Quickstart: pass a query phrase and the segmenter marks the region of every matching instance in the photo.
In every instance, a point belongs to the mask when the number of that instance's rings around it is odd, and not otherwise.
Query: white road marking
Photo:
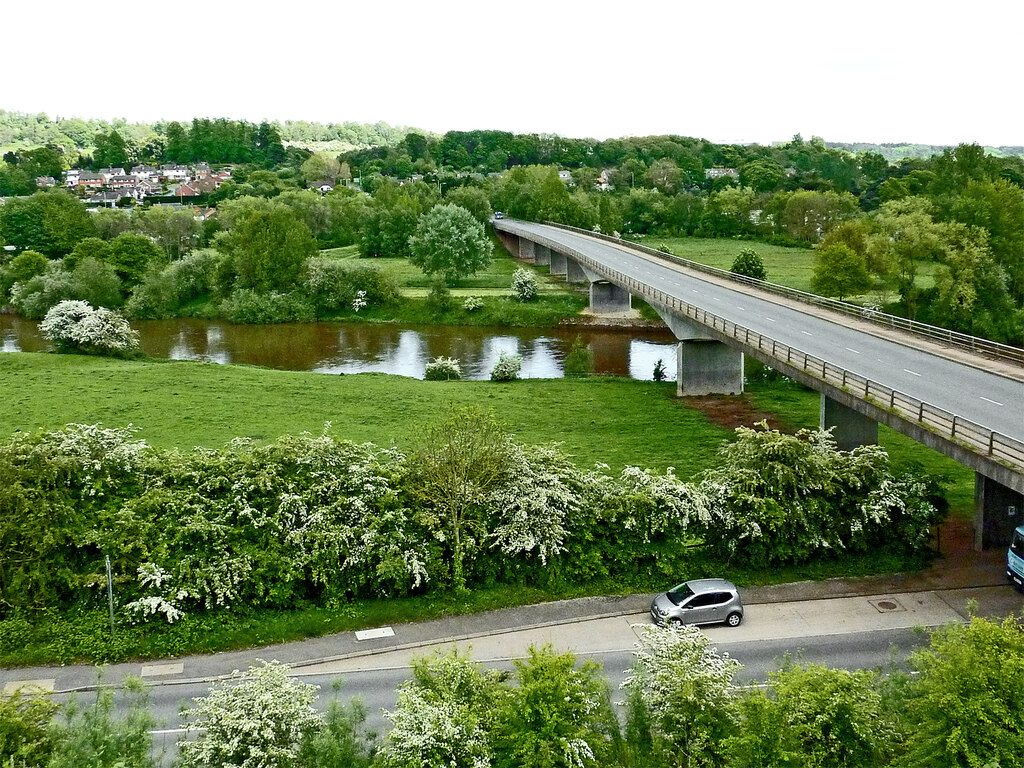
[[[923,374],[918,373],[909,369],[903,369],[904,371],[916,376],[920,376]]]
[[[1001,407],[1005,404],[995,401],[983,396],[979,396],[980,398],[981,399]]]
[[[771,322],[777,322],[777,320],[775,318],[767,317],[765,319]]]
[[[741,311],[745,311],[747,310],[743,307],[738,306],[735,308]]]
[[[859,351],[849,347],[845,347],[846,350],[853,352],[857,354],[860,354]]]
[[[813,334],[809,332],[805,331],[801,331],[801,333],[806,334],[804,335],[812,336]]]

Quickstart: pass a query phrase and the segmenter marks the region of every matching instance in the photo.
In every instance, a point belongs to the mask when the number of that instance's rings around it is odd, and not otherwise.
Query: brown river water
[[[380,372],[422,378],[427,361],[439,356],[459,358],[465,379],[486,379],[502,351],[521,354],[523,378],[562,378],[563,362],[578,334],[593,351],[594,373],[651,380],[656,362],[663,359],[668,381],[675,378],[675,341],[670,332],[647,329],[614,330],[509,328],[462,326],[400,326],[388,324],[316,323],[260,325],[235,325],[221,320],[183,319],[132,322],[140,334],[142,350],[150,357],[262,366],[276,369],[336,373]],[[0,351],[45,351],[51,347],[38,331],[37,322],[14,316],[0,316]]]

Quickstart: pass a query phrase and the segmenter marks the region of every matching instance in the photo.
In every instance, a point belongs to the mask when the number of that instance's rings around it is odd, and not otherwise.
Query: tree
[[[0,764],[17,766],[17,768],[45,768],[51,755],[52,745],[49,730],[51,722],[59,707],[47,694],[28,692],[20,690],[0,698]]]
[[[763,260],[759,254],[752,249],[742,249],[738,255],[730,268],[730,272],[759,280],[767,280],[767,274]]]
[[[50,262],[45,255],[32,250],[26,250],[17,255],[10,263],[8,270],[14,281],[27,281],[34,277],[43,274]]]
[[[910,681],[906,709],[906,758],[902,765],[924,768],[955,766],[1017,765],[1024,750],[1024,635],[1018,617],[1009,617],[1000,622],[974,617],[968,624],[953,624],[932,633],[929,647],[913,653],[909,662],[918,675]]]
[[[864,293],[871,287],[872,283],[864,257],[856,253],[844,244],[838,242],[817,250],[812,278],[812,288],[821,295],[838,297],[841,301],[846,296]]]
[[[313,154],[303,162],[300,171],[307,185],[317,182],[325,181],[333,185],[339,177],[341,172],[341,166],[336,156],[319,152]]]
[[[136,212],[133,218],[138,222],[137,226],[140,231],[154,240],[164,251],[168,259],[175,261],[181,258],[198,245],[200,226],[190,210],[177,210],[163,206],[156,206]]]
[[[734,675],[742,666],[726,655],[719,655],[707,636],[695,627],[687,625],[668,629],[650,625],[642,628],[631,671],[623,685],[630,693],[631,720],[634,724],[633,744],[647,745],[662,765],[683,768],[707,768],[726,765],[725,739],[734,728],[735,706],[730,691]]]
[[[577,669],[575,656],[570,653],[559,654],[548,644],[540,649],[530,647],[527,660],[514,660],[517,685],[509,690],[497,711],[493,739],[494,758],[492,764],[496,768],[579,768],[608,765],[610,748],[619,735],[615,716],[611,710],[607,685],[600,675],[600,666],[590,660]]]
[[[150,757],[152,737],[148,731],[155,726],[155,720],[150,712],[146,691],[140,680],[129,678],[124,685],[124,695],[127,705],[125,714],[119,717],[115,715],[114,691],[108,687],[97,688],[94,704],[82,707],[74,696],[62,708],[59,719],[54,721],[50,729],[52,754],[46,768],[150,768],[153,764]]]
[[[484,224],[489,220],[493,212],[487,195],[481,187],[467,186],[451,188],[445,196],[445,202],[462,207],[470,212],[480,222]]]
[[[449,654],[413,659],[412,678],[400,687],[396,709],[383,713],[393,724],[378,754],[379,763],[384,768],[484,768],[491,765],[491,733],[497,707],[503,695],[497,672],[482,670],[476,662],[454,650]]]
[[[194,706],[182,713],[188,728],[198,733],[197,739],[181,742],[182,768],[289,768],[293,766],[306,738],[319,729],[320,719],[313,707],[317,687],[289,678],[287,665],[260,661],[245,672],[237,672],[213,686],[207,696],[193,699]]]
[[[953,206],[952,215],[958,222],[983,228],[988,231],[988,242],[993,258],[1008,273],[1010,293],[1017,304],[1024,304],[1024,195],[1019,187],[1001,179],[994,182],[982,182],[970,181]]]
[[[153,240],[141,234],[126,232],[114,238],[108,245],[102,259],[113,266],[119,277],[129,289],[139,283],[150,265],[163,263],[166,259],[165,254]]]
[[[94,164],[101,167],[123,167],[129,164],[130,158],[124,140],[118,131],[113,130],[108,134],[101,132],[97,134],[94,140],[95,146],[93,157]]]
[[[782,214],[782,224],[787,234],[794,238],[816,243],[829,231],[844,221],[855,217],[859,210],[857,199],[847,192],[839,193],[829,191],[823,192],[801,190],[788,195]]]
[[[419,448],[413,458],[417,493],[425,504],[424,514],[439,539],[450,547],[452,584],[456,590],[464,590],[466,583],[464,559],[467,551],[473,552],[483,534],[480,521],[485,511],[483,507],[488,494],[506,480],[510,454],[510,440],[493,416],[475,408],[452,410],[422,433]]]
[[[671,195],[678,191],[682,183],[682,173],[676,163],[670,159],[664,158],[654,162],[645,175],[645,181],[648,186],[655,188],[664,194]]]
[[[439,204],[423,216],[409,242],[411,252],[410,261],[429,275],[440,274],[448,281],[452,282],[475,273],[490,263],[493,247],[482,226],[467,209],[451,204]]]
[[[95,234],[94,224],[83,203],[64,190],[48,190],[34,194],[24,199],[11,199],[0,207],[0,237],[8,243],[22,249],[34,249],[52,258],[59,257],[69,253],[80,240]]]
[[[917,311],[918,293],[916,278],[918,261],[939,261],[944,253],[946,227],[932,218],[932,203],[926,199],[919,197],[907,197],[883,204],[875,217],[875,232],[870,237],[868,243],[869,259],[883,269],[887,280],[896,288],[910,317],[914,317]]]
[[[359,699],[353,699],[345,706],[336,699],[331,699],[320,728],[306,732],[295,764],[296,768],[370,768],[374,750],[375,734],[364,732],[363,727],[367,716],[366,708]]]
[[[286,205],[240,197],[230,208],[230,229],[215,236],[217,248],[228,255],[235,274],[235,287],[264,292],[276,290],[289,290],[297,284],[307,259],[318,253],[316,243],[307,227]]]

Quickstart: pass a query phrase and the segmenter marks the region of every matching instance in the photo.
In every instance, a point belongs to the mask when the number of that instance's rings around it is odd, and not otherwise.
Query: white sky
[[[461,1],[241,0],[4,0],[0,5],[0,108],[57,115],[141,120],[188,119],[195,116],[285,120],[386,122],[438,131],[486,128],[600,138],[668,133],[703,137],[718,142],[769,142],[819,135],[830,141],[1024,144],[1024,2],[1017,0],[928,1],[735,0],[731,2],[560,0]]]

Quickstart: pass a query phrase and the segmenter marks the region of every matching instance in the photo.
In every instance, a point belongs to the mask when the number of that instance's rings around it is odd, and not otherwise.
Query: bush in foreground
[[[505,382],[516,380],[520,378],[520,374],[522,359],[520,355],[509,353],[500,353],[499,358],[492,370],[490,376],[491,380]]]
[[[433,360],[428,362],[425,369],[425,380],[431,381],[450,380],[456,380],[461,378],[461,369],[460,360],[453,358],[438,357]]]

